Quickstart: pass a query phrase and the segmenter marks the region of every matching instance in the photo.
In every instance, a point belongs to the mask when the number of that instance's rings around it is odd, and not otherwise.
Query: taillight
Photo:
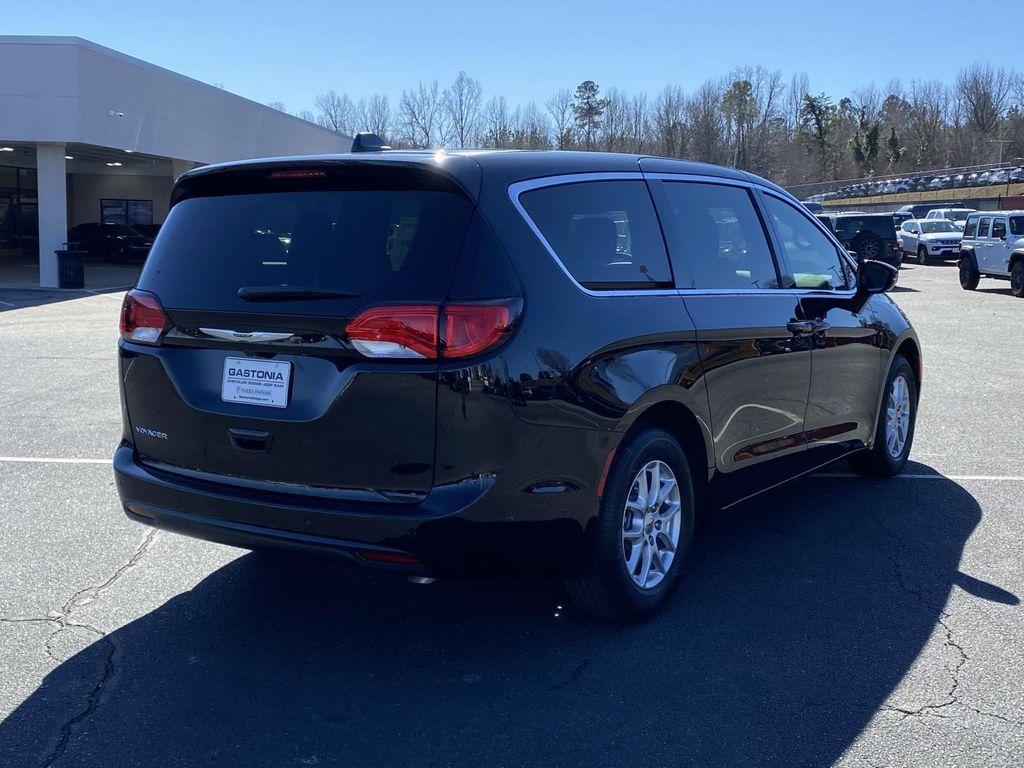
[[[512,322],[512,307],[508,304],[450,304],[445,306],[443,310],[444,323],[443,356],[447,358],[465,357],[478,354],[494,346],[510,329]]]
[[[522,307],[521,299],[459,304],[373,307],[359,314],[346,326],[346,335],[357,351],[369,358],[417,358],[422,359],[459,358],[479,354],[493,348],[510,333]]]
[[[122,306],[120,318],[120,333],[122,338],[128,341],[149,344],[159,344],[162,334],[170,324],[157,297],[153,294],[138,290],[132,290],[126,294]]]
[[[435,306],[386,306],[367,309],[350,322],[346,329],[347,336],[357,350],[367,357],[398,358],[437,358],[439,309]]]

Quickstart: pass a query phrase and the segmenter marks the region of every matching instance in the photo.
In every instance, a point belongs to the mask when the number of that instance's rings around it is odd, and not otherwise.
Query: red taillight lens
[[[445,358],[465,357],[480,353],[491,347],[500,340],[511,325],[511,308],[504,304],[477,304],[475,305],[448,305],[444,307],[444,343],[443,354]]]
[[[120,333],[122,338],[129,341],[148,344],[158,344],[169,322],[156,295],[144,291],[132,290],[126,294],[122,306],[120,320]]]
[[[401,358],[436,358],[438,354],[438,338],[439,308],[435,306],[387,306],[368,309],[356,317],[346,328],[346,334],[357,350],[368,357]]]
[[[361,313],[350,322],[346,329],[346,335],[356,349],[364,356],[378,358],[459,358],[479,354],[499,344],[511,330],[521,310],[522,300],[515,299],[478,303],[414,306],[384,306],[371,308]]]
[[[270,179],[297,179],[320,178],[328,176],[325,171],[313,169],[296,169],[292,170],[285,170],[272,172],[269,176]]]
[[[406,553],[394,551],[380,550],[359,550],[359,555],[364,559],[372,562],[401,565],[419,565],[418,559],[411,555]]]

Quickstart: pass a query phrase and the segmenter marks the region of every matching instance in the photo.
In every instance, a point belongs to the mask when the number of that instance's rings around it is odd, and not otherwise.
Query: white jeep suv
[[[1012,295],[1024,299],[1024,210],[1010,211],[982,212],[972,213],[967,219],[960,253],[959,270],[961,286],[966,290],[974,290],[982,276],[1009,279]]]
[[[909,255],[915,255],[921,265],[933,260],[956,259],[959,255],[963,233],[952,221],[940,219],[911,219],[903,222],[898,233],[901,251]]]

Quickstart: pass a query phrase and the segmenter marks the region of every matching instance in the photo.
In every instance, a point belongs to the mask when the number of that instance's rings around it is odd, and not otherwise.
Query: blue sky
[[[381,91],[393,97],[420,78],[448,83],[461,68],[482,81],[486,95],[503,94],[513,103],[544,99],[554,91],[592,78],[601,86],[654,93],[670,81],[688,90],[739,65],[754,64],[808,74],[812,90],[839,96],[873,81],[883,87],[891,78],[952,80],[966,58],[956,51],[957,21],[968,7],[960,0],[821,2],[730,0],[667,3],[594,0],[569,2],[522,0],[501,3],[437,0],[407,4],[398,0],[377,3],[381,15],[371,18],[369,2],[195,0],[112,2],[36,0],[6,3],[0,22],[0,34],[77,35],[263,102],[280,101],[293,111],[312,106],[315,94],[332,89],[355,96]],[[1021,65],[1005,32],[990,38],[971,35],[970,59],[1001,66]],[[1001,30],[1024,29],[1024,2],[998,4]],[[907,34],[919,21],[925,40],[932,31],[949,50],[926,56]]]

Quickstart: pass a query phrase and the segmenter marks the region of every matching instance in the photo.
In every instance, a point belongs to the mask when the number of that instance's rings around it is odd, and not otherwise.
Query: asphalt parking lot
[[[263,556],[144,529],[121,515],[108,461],[120,431],[114,352],[120,294],[0,292],[0,764],[14,766],[463,766],[1018,766],[1024,763],[1024,417],[1024,302],[1009,296],[1008,284],[986,280],[974,294],[960,290],[954,266],[905,267],[894,297],[915,322],[924,347],[925,379],[912,463],[900,480],[874,481],[851,477],[842,465],[727,512],[708,526],[697,543],[685,583],[664,614],[637,627],[599,625],[572,610],[557,584],[436,583],[427,587],[326,562],[300,561],[283,566]]]

